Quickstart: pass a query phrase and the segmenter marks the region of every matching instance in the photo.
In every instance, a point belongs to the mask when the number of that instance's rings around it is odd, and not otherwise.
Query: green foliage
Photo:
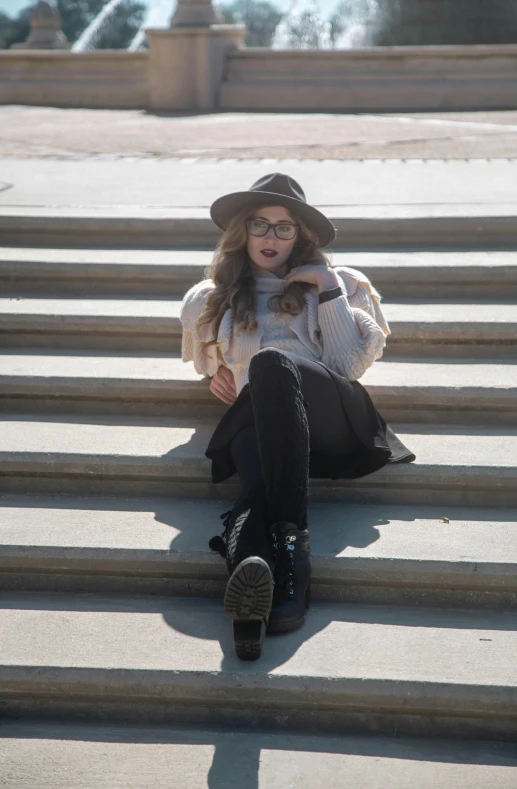
[[[246,46],[253,47],[270,47],[275,30],[282,17],[282,13],[266,0],[234,0],[234,2],[219,8],[225,23],[237,23],[246,25],[248,31],[245,41]]]
[[[373,29],[373,44],[378,45],[415,45],[492,44],[517,43],[517,0],[379,0],[379,13]]]
[[[144,19],[146,11],[146,6],[136,0],[123,0],[115,10],[99,33],[95,44],[95,48],[126,48],[134,37]],[[70,44],[74,43],[81,34],[106,4],[107,0],[57,0],[56,5],[62,20],[62,28]],[[8,48],[13,43],[25,41],[29,33],[29,15],[33,6],[31,5],[21,11],[14,20],[0,13],[0,48]]]
[[[108,0],[58,0],[54,1],[62,21],[62,29],[70,43],[74,43],[88,25],[97,15]]]
[[[0,49],[4,49],[8,48],[14,43],[25,41],[29,33],[29,16],[31,7],[29,6],[21,11],[20,11],[16,19],[12,19],[4,14],[0,14]]]

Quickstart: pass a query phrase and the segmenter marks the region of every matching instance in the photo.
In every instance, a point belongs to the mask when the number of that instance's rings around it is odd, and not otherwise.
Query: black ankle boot
[[[274,546],[276,550],[276,562],[274,572],[275,587],[273,597],[273,604],[267,627],[267,632],[278,633],[296,630],[304,624],[306,611],[310,603],[310,578],[311,574],[309,533],[307,529],[299,530],[295,523],[285,522],[274,523],[272,530],[275,541]]]
[[[226,587],[224,599],[224,614],[233,621],[234,646],[237,657],[244,660],[257,660],[260,656],[272,605],[274,582],[270,566],[264,559],[258,556],[252,556],[245,559],[238,564],[231,576]]]
[[[224,538],[213,538],[210,542],[211,550],[217,550],[225,556],[230,576],[225,592],[224,603],[224,614],[233,621],[234,646],[237,656],[244,660],[254,660],[260,657],[272,603],[274,583],[272,571],[273,567],[273,555],[265,518],[265,501],[263,489],[261,488],[250,493],[241,495],[231,510],[223,514],[225,527]]]

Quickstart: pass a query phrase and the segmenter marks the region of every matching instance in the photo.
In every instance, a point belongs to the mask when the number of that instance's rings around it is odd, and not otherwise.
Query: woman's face
[[[256,236],[248,232],[247,241],[247,249],[249,257],[254,264],[279,276],[283,277],[288,272],[286,263],[292,251],[297,239],[298,230],[296,229],[294,237],[289,240],[281,239],[277,237],[273,228],[270,226],[265,236]],[[284,224],[291,225],[296,224],[296,220],[283,206],[271,206],[264,208],[259,208],[251,215],[250,219],[257,220],[257,227],[259,227],[258,222],[262,222],[280,226],[279,233],[282,228],[287,235],[288,228],[283,228]]]

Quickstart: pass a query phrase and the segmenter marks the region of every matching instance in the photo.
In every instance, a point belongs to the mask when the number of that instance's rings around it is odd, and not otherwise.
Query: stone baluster
[[[243,46],[246,30],[245,26],[220,24],[221,18],[210,0],[179,0],[169,29],[146,29],[149,45],[149,72],[150,108],[158,110],[183,111],[210,111],[217,107],[218,89],[224,74],[226,59],[229,52]]]
[[[39,0],[32,10],[29,17],[30,25],[30,32],[28,37],[25,42],[12,45],[11,49],[69,49],[70,45],[61,27],[61,19],[57,9],[45,0]]]

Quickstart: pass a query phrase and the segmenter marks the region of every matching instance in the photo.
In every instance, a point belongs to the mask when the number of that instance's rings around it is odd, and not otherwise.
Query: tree
[[[248,31],[245,41],[246,46],[253,47],[270,47],[275,30],[283,15],[275,7],[265,0],[234,0],[234,2],[219,8],[225,22],[230,24],[237,23],[246,25]]]
[[[0,48],[5,49],[10,47],[14,43],[25,41],[30,32],[29,16],[32,7],[27,7],[20,11],[16,19],[11,18],[2,13],[0,16]]]
[[[102,9],[107,0],[58,0],[54,0],[62,21],[62,29],[70,43],[74,43],[81,34]]]
[[[140,27],[146,14],[146,7],[136,0],[123,0],[116,8],[103,28],[95,43],[95,47],[99,49],[116,48],[127,48]]]
[[[379,11],[373,33],[373,44],[378,45],[415,45],[492,44],[517,43],[517,4],[514,0],[435,0],[379,0]]]
[[[122,0],[108,20],[99,35],[95,43],[95,48],[127,48],[143,21],[146,11],[146,6],[136,0]],[[70,43],[74,43],[81,34],[102,9],[107,0],[57,0],[56,6],[61,18],[63,31]],[[0,36],[0,48],[7,48],[13,43],[25,41],[29,33],[29,17],[32,5],[22,10],[15,19],[11,20],[7,17],[8,25],[2,25]],[[7,34],[3,30],[7,27]]]

